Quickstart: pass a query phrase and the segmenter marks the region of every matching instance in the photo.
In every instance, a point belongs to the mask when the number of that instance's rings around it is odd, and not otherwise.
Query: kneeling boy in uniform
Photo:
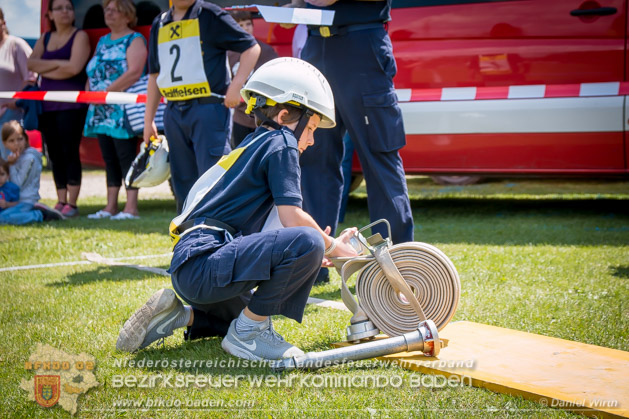
[[[188,326],[192,333],[199,328],[204,329],[197,336],[224,335],[222,346],[228,353],[246,359],[277,359],[304,354],[301,350],[286,342],[273,328],[270,316],[280,314],[301,322],[308,296],[321,265],[330,266],[328,257],[357,256],[348,241],[356,229],[350,229],[336,239],[328,236],[329,228],[323,231],[310,216],[302,210],[299,158],[301,152],[314,143],[313,133],[317,127],[330,128],[335,125],[334,99],[328,82],[316,68],[297,58],[278,58],[263,65],[250,78],[241,93],[256,117],[258,128],[243,141],[240,146],[205,173],[190,190],[182,214],[171,222],[171,233],[177,240],[170,269],[174,290],[191,306],[183,306],[171,290],[161,289],[124,324],[117,342],[117,349],[133,352],[171,334],[178,327]],[[275,208],[283,229],[264,229],[265,223]]]

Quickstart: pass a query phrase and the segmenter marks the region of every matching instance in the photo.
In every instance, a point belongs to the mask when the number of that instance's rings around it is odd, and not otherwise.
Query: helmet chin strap
[[[298,142],[307,124],[310,119],[314,114],[312,110],[305,108],[302,112],[295,128],[293,132]],[[253,111],[256,117],[261,121],[262,121],[261,125],[267,125],[275,129],[280,129],[284,127],[277,122],[269,118],[261,112],[260,108],[254,108]]]
[[[314,114],[315,113],[311,110],[306,108],[302,112],[302,113],[294,130],[294,135],[299,142],[299,140],[307,124],[310,119]]]
[[[271,119],[262,113],[260,108],[254,108],[253,111],[254,115],[261,121],[261,125],[266,125],[271,127],[275,129],[281,129],[282,125]]]

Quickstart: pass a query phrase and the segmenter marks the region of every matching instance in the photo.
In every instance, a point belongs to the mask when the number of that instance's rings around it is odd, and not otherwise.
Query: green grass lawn
[[[281,376],[293,385],[240,381],[238,386],[230,385],[230,378],[242,376],[262,377],[271,374],[267,368],[169,365],[148,368],[121,366],[124,361],[232,360],[221,350],[219,338],[184,343],[180,331],[166,340],[165,347],[153,347],[132,355],[115,352],[115,342],[122,323],[157,289],[170,286],[170,278],[123,267],[84,264],[0,272],[0,302],[0,386],[3,396],[1,417],[65,417],[69,414],[59,406],[46,410],[26,398],[26,392],[19,388],[20,380],[33,377],[23,366],[39,342],[73,354],[88,353],[96,358],[95,374],[101,385],[80,397],[77,416],[84,417],[383,417],[490,416],[541,417],[568,417],[570,412],[543,407],[533,402],[472,387],[440,388],[414,387],[409,384],[418,373],[376,363],[330,368],[313,372],[295,372]],[[415,239],[435,245],[451,258],[462,279],[461,301],[454,320],[468,320],[623,350],[629,349],[629,181],[499,180],[462,187],[446,187],[432,184],[427,178],[413,177],[408,180],[415,222]],[[171,249],[166,227],[176,211],[172,200],[141,200],[139,221],[92,221],[85,218],[23,227],[0,227],[0,267],[80,261],[82,252],[95,252],[110,258],[165,254]],[[277,317],[276,329],[290,341],[306,351],[329,349],[331,343],[343,340],[350,313],[308,305],[303,324]],[[189,386],[185,388],[113,388],[119,376],[169,376],[202,375],[216,386]],[[334,376],[379,377],[403,384],[398,387],[353,386],[318,385]],[[363,186],[352,195],[344,227],[369,223]],[[330,284],[313,288],[311,296],[340,301],[339,278],[334,273]],[[119,407],[121,401],[139,401],[149,397],[165,403],[164,407],[145,410]],[[130,262],[167,269],[169,257],[161,256]],[[102,208],[104,198],[88,198],[82,202],[83,215]],[[166,405],[177,401],[217,406],[203,409],[177,409]]]

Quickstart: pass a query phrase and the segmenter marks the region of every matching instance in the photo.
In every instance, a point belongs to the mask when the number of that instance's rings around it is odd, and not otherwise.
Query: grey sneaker
[[[43,217],[43,221],[51,221],[64,220],[65,216],[59,211],[55,209],[49,207],[44,204],[38,202],[34,204],[33,209],[41,212]]]
[[[267,323],[263,325],[259,328],[243,334],[239,334],[236,330],[236,319],[231,322],[229,329],[221,345],[224,350],[233,355],[244,359],[255,360],[260,360],[264,359],[273,360],[303,355],[303,351],[285,341],[283,337],[274,330],[272,324],[270,317]]]
[[[79,211],[77,207],[74,207],[69,204],[65,204],[62,209],[61,212],[62,213],[64,217],[69,218],[78,217],[79,215]]]
[[[120,331],[116,346],[116,350],[131,352],[144,348],[155,341],[169,336],[173,334],[173,325],[178,316],[184,311],[184,307],[177,297],[174,291],[170,289],[162,289],[158,291],[140,308],[127,320]]]

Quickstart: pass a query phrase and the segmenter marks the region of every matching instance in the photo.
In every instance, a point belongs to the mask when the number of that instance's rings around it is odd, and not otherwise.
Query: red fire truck
[[[629,154],[626,137],[629,115],[626,104],[628,63],[627,48],[627,0],[393,0],[392,19],[388,26],[398,67],[395,83],[404,117],[407,145],[401,152],[407,173],[438,175],[627,175]],[[101,0],[74,0],[77,24],[88,32],[93,46],[107,30],[97,15]],[[259,19],[255,21],[256,36],[275,47],[280,55],[291,55],[292,31]],[[138,30],[147,36],[152,17],[168,7],[168,0],[136,1],[140,23]],[[96,142],[86,139],[81,147],[84,163],[99,164],[100,155]],[[44,17],[48,0],[42,0],[42,31],[47,29]],[[215,1],[224,7],[238,3],[232,1]],[[258,1],[259,4],[275,4],[279,2]]]

